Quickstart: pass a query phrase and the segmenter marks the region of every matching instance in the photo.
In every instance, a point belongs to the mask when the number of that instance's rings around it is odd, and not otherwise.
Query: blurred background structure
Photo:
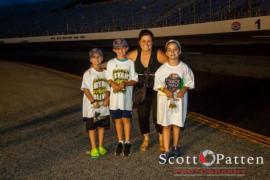
[[[97,1],[77,0],[50,0],[47,1],[9,6],[0,6],[0,38],[15,37],[23,37],[55,35],[100,32],[106,32],[158,27],[193,24],[243,18],[258,16],[270,15],[270,1],[266,0],[110,0]]]

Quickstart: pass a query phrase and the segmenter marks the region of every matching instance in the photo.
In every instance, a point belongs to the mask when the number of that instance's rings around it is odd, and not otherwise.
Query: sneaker
[[[116,149],[115,155],[118,156],[121,154],[122,154],[123,150],[123,143],[119,142]]]
[[[92,149],[91,151],[87,151],[86,154],[90,155],[91,158],[95,159],[99,157],[100,156],[99,152],[97,148]]]
[[[170,151],[171,155],[176,158],[181,156],[180,149],[177,145],[176,147],[172,147]]]
[[[131,144],[129,143],[125,143],[124,146],[124,156],[130,156],[131,154]]]
[[[106,154],[107,152],[107,151],[104,147],[100,146],[99,145],[98,150],[100,155],[102,156]]]

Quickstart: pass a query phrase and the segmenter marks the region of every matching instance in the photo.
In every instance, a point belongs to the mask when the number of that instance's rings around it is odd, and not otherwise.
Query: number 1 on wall
[[[259,18],[256,22],[255,20],[255,24],[257,24],[257,29],[259,30],[261,27],[261,20]]]

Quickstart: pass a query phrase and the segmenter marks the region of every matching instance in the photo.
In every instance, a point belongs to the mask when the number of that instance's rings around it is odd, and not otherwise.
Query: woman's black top
[[[162,64],[158,62],[157,58],[157,54],[158,50],[157,49],[153,49],[151,53],[151,54],[148,66],[150,68],[145,68],[141,62],[141,49],[138,49],[137,52],[137,57],[135,63],[135,70],[139,75],[139,85],[143,85],[144,83],[146,70],[147,72],[147,69],[150,76],[149,81],[147,85],[147,86],[149,90],[153,90],[154,80],[154,75],[157,70]]]

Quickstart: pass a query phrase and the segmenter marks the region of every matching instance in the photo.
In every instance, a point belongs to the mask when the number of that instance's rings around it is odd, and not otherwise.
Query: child
[[[134,66],[134,62],[126,58],[126,53],[128,50],[128,45],[125,39],[117,39],[113,41],[113,50],[116,54],[116,58],[110,60],[107,65],[107,79],[111,87],[110,104],[110,113],[112,118],[115,122],[116,131],[117,133],[118,143],[115,154],[118,156],[123,153],[126,157],[131,155],[131,142],[130,144],[131,124],[130,119],[132,116],[132,97],[133,85],[138,81],[138,76],[135,71]],[[125,139],[123,139],[123,130],[124,134]]]
[[[91,151],[86,151],[89,156],[93,158],[98,158],[98,157],[106,154],[107,150],[103,146],[104,128],[110,126],[109,111],[109,87],[106,78],[106,74],[103,70],[100,65],[103,60],[103,54],[101,50],[97,48],[95,48],[89,51],[90,63],[92,63],[91,67],[84,73],[82,83],[81,90],[84,91],[83,104],[83,119],[86,123],[86,129],[88,132],[91,145]],[[96,137],[95,132],[96,128],[98,131],[98,141],[99,143],[97,148],[95,137]]]
[[[194,77],[192,72],[190,68],[183,62],[179,58],[181,51],[181,47],[179,42],[175,40],[169,40],[165,46],[166,54],[168,57],[168,61],[164,64],[156,71],[155,75],[155,79],[154,90],[158,91],[157,114],[157,123],[163,126],[163,136],[165,152],[165,158],[167,161],[170,156],[180,157],[180,150],[178,146],[179,137],[180,133],[180,127],[183,127],[186,117],[187,110],[187,106],[188,90],[194,88]],[[173,147],[169,150],[170,141],[170,137],[171,127],[173,131]]]

